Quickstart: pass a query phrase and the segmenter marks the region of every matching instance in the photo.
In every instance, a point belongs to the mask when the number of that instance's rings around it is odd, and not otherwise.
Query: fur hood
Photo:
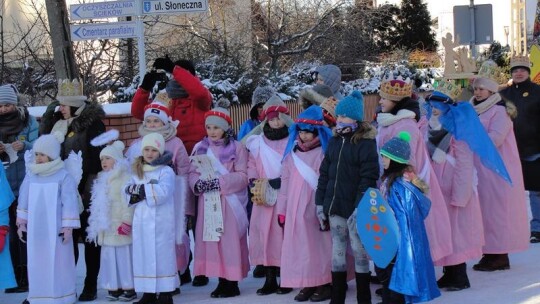
[[[172,152],[165,150],[163,154],[152,162],[152,163],[149,165],[154,166],[171,165],[172,163],[173,156]]]

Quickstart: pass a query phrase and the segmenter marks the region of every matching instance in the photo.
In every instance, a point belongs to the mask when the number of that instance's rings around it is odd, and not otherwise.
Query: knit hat
[[[157,117],[166,125],[168,124],[170,115],[169,110],[163,103],[156,101],[155,101],[150,104],[148,104],[145,108],[144,115],[144,119],[145,121],[148,116],[153,116]]]
[[[272,96],[277,95],[276,91],[273,87],[269,86],[258,86],[254,91],[252,97],[251,104],[251,108],[252,108],[260,104],[263,104],[267,102]]]
[[[404,98],[412,96],[412,85],[409,79],[405,80],[399,79],[387,80],[381,83],[379,95],[383,98],[396,102],[400,101]]]
[[[284,114],[289,115],[289,111],[286,105],[281,98],[277,95],[274,95],[264,104],[262,113],[261,114],[260,120],[264,120],[265,119],[269,120],[275,117],[278,117],[280,113]]]
[[[145,135],[142,140],[141,147],[141,152],[143,152],[145,147],[152,147],[158,150],[162,156],[165,150],[165,141],[162,135],[158,133],[151,133],[146,135]]]
[[[73,79],[71,82],[69,79],[60,79],[58,82],[58,93],[56,97],[60,104],[65,106],[69,106],[73,107],[78,108],[82,107],[87,99],[83,92],[83,83],[77,79]]]
[[[123,142],[117,140],[112,143],[112,144],[107,146],[101,150],[100,155],[100,159],[105,156],[108,156],[118,161],[123,159],[123,153],[125,146]]]
[[[390,159],[399,163],[404,164],[408,164],[410,157],[411,151],[409,142],[411,138],[411,134],[405,131],[400,131],[396,137],[394,137],[384,144],[380,151],[381,155],[385,156]]]
[[[488,90],[494,93],[498,92],[499,88],[499,83],[502,81],[501,76],[501,71],[498,67],[494,61],[488,60],[483,63],[478,73],[478,77],[474,80],[473,85],[474,88],[483,88]]]
[[[335,114],[338,116],[344,116],[353,119],[357,121],[363,121],[364,111],[364,105],[362,93],[356,90],[351,93],[351,94],[340,101],[337,105],[335,109]]]
[[[209,111],[205,113],[205,125],[215,125],[222,129],[222,130],[226,131],[230,129],[232,124],[232,120],[230,116],[230,112],[226,109],[230,106],[230,101],[223,97],[216,102],[216,107]]]
[[[341,86],[341,73],[340,68],[334,65],[324,65],[316,68],[316,71],[318,74],[322,79],[325,85],[329,86],[334,94],[338,92]]]
[[[510,72],[514,72],[512,71],[516,68],[524,68],[528,70],[529,74],[530,74],[531,71],[530,68],[531,65],[530,60],[526,55],[524,56],[513,56],[510,60]]]
[[[324,120],[323,111],[321,107],[313,105],[308,108],[300,113],[293,123],[289,128],[289,140],[286,148],[284,154],[284,158],[294,147],[294,143],[297,139],[297,136],[300,130],[308,131],[312,132],[316,132],[321,144],[323,151],[326,151],[329,139],[332,137],[332,132],[329,128],[324,125]]]
[[[17,98],[18,91],[16,87],[12,84],[8,84],[0,86],[0,104],[11,104],[16,105],[18,101],[18,96]]]
[[[33,153],[41,153],[47,155],[52,161],[60,157],[61,145],[64,141],[64,135],[60,132],[57,131],[52,134],[48,134],[40,136],[35,142],[33,146]]]

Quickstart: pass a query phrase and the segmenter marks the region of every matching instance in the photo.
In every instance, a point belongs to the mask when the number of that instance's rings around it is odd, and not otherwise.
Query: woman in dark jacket
[[[46,134],[58,131],[66,136],[61,148],[61,158],[66,159],[71,151],[82,153],[83,163],[83,175],[78,187],[83,203],[84,209],[80,216],[81,228],[73,231],[76,261],[78,257],[77,241],[79,237],[86,241],[86,229],[88,225],[88,211],[90,199],[90,192],[93,181],[101,168],[99,156],[101,148],[92,146],[89,141],[106,131],[102,119],[106,116],[102,106],[94,102],[87,101],[87,97],[82,94],[82,86],[74,79],[73,82],[65,81],[59,83],[58,101],[50,104],[42,118],[40,129],[40,134]],[[85,242],[85,259],[87,271],[83,290],[78,301],[92,301],[96,299],[97,289],[97,280],[100,264],[100,247],[95,244]],[[55,113],[55,107],[59,105],[59,110]]]
[[[354,253],[357,291],[357,302],[362,304],[371,303],[369,263],[367,255],[358,235],[356,225],[356,206],[368,187],[376,187],[376,182],[379,176],[379,161],[375,140],[376,132],[374,128],[363,120],[363,98],[360,92],[354,91],[351,95],[340,101],[335,110],[337,117],[336,135],[330,141],[319,171],[320,175],[316,195],[317,215],[323,230],[330,229],[332,237],[332,284],[333,288],[331,303],[344,303],[347,284],[346,278],[347,274],[346,253],[348,243],[350,243]]]

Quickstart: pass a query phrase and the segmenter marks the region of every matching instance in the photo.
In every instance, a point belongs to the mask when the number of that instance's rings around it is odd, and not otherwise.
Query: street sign
[[[459,45],[470,45],[472,41],[472,45],[485,44],[491,44],[493,41],[493,25],[492,4],[483,4],[481,5],[474,5],[474,17],[473,15],[474,24],[472,24],[470,6],[466,5],[462,6],[453,6],[454,28],[454,37],[459,37]]]
[[[143,14],[147,15],[152,14],[173,14],[184,13],[203,12],[208,9],[208,0],[143,0]]]
[[[136,21],[129,21],[127,22],[96,23],[88,24],[83,24],[71,25],[71,37],[73,41],[80,40],[114,39],[119,38],[132,38],[137,37],[139,33],[138,27]]]
[[[93,19],[110,18],[126,16],[133,16],[137,15],[136,3],[132,0],[125,0],[123,1],[97,2],[93,3],[79,4],[70,5],[70,14],[71,20]]]

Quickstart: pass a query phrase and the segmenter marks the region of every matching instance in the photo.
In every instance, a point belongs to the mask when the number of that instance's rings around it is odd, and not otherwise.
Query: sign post
[[[481,44],[489,44],[493,42],[493,27],[492,4],[474,5],[474,0],[470,0],[470,4],[462,6],[453,6],[454,28],[454,37],[459,37],[459,45],[469,45],[474,59],[476,56],[476,45]]]

